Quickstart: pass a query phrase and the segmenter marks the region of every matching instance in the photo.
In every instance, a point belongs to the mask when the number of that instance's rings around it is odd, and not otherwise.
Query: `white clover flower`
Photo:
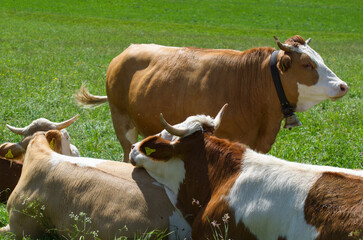
[[[222,221],[227,224],[229,219],[230,219],[230,217],[228,213],[227,213],[222,217]]]

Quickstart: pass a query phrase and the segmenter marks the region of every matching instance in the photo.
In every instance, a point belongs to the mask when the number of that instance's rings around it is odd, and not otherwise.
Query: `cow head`
[[[283,44],[275,37],[277,44],[281,50],[278,56],[278,67],[285,92],[291,104],[296,106],[295,110],[299,112],[307,110],[313,106],[327,99],[335,100],[344,96],[348,90],[348,85],[334,74],[325,64],[321,56],[309,46],[310,39],[305,41],[302,37],[297,35],[289,39]]]
[[[65,128],[71,125],[78,117],[78,114],[72,118],[66,121],[59,123],[55,123],[43,118],[38,119],[34,121],[29,125],[23,128],[18,128],[7,125],[10,130],[15,133],[23,136],[23,140],[18,143],[5,143],[0,146],[0,157],[5,159],[12,160],[18,160],[23,161],[24,155],[29,143],[36,135],[41,134],[54,134],[53,130],[58,133],[62,135],[62,141],[58,141],[57,145],[54,145],[55,143],[50,140],[50,145],[54,147],[55,150],[57,146],[57,151],[65,155],[74,156],[79,156],[78,149],[74,145],[70,144],[68,132]],[[58,144],[62,144],[60,148]]]
[[[195,147],[199,145],[194,143],[203,138],[203,133],[212,134],[219,126],[227,104],[225,104],[214,119],[210,116],[200,115],[188,117],[184,122],[173,126],[167,123],[161,113],[161,122],[165,128],[161,133],[147,138],[133,145],[129,158],[131,163],[135,166],[144,167],[152,177],[166,186],[176,194],[178,193],[180,183],[184,180],[185,174],[184,164],[181,159],[183,158],[182,154],[187,153],[185,149],[190,146]]]

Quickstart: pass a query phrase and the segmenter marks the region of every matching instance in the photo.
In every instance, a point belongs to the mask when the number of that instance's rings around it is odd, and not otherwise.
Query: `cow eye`
[[[307,63],[303,64],[303,67],[307,69],[313,69],[314,68],[312,64],[310,63]]]

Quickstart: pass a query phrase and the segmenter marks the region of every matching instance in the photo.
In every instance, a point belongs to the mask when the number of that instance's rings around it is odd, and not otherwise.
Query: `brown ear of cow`
[[[20,161],[22,162],[24,159],[24,155],[26,150],[18,143],[7,143],[9,142],[5,143],[0,146],[0,157],[11,161],[15,160]]]
[[[62,151],[62,135],[60,131],[56,130],[51,130],[47,132],[46,132],[45,136],[48,142],[50,148],[56,152],[59,153],[63,152]]]
[[[280,70],[284,72],[286,71],[290,68],[291,64],[291,60],[290,56],[285,53],[281,58],[279,62],[279,66]]]

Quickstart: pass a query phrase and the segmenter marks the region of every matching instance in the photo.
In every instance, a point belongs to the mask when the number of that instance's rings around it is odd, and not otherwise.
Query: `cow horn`
[[[167,131],[171,134],[176,136],[180,136],[181,137],[185,135],[189,132],[188,129],[182,128],[177,128],[173,126],[166,122],[166,120],[164,118],[162,113],[160,113],[160,118],[161,122],[165,129]]]
[[[60,123],[54,123],[56,127],[57,130],[60,130],[65,128],[69,126],[78,118],[79,114],[76,115],[70,119],[62,122]]]
[[[276,36],[273,36],[276,41],[276,42],[280,49],[286,52],[290,52],[291,50],[291,49],[290,45],[286,44],[282,44]]]
[[[228,105],[227,102],[220,110],[218,114],[217,115],[214,120],[215,130],[218,129],[218,128],[220,125],[225,110]]]
[[[306,42],[306,46],[307,45],[310,43],[311,39],[312,38],[308,38],[305,42]]]
[[[14,133],[18,135],[24,135],[24,133],[26,129],[27,128],[19,128],[13,127],[7,124],[5,125]]]

